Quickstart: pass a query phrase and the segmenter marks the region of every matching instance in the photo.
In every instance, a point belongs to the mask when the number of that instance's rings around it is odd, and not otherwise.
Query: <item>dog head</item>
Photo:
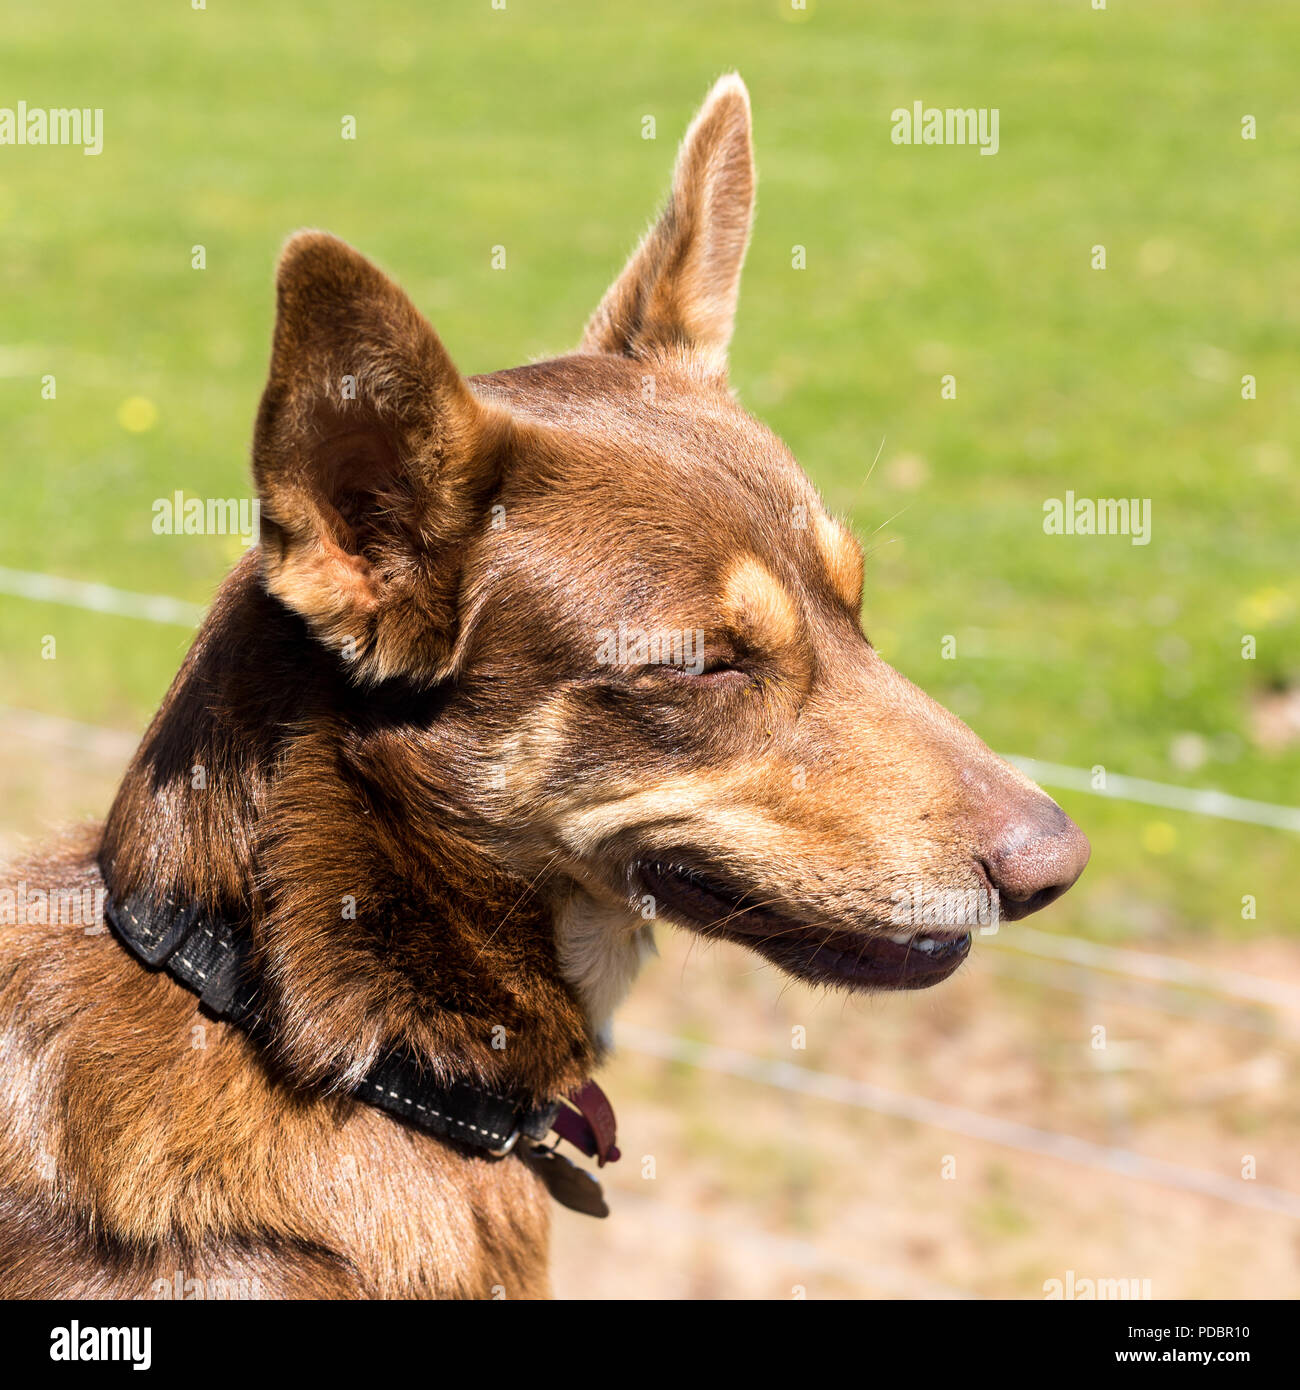
[[[951,974],[968,952],[971,924],[1031,912],[1068,888],[1087,862],[1088,841],[1052,801],[880,658],[860,626],[864,561],[856,541],[827,511],[785,444],[741,409],[726,385],[726,358],[755,193],[748,98],[737,77],[716,85],[684,141],[667,207],[598,308],[576,353],[466,381],[431,328],[394,284],[344,244],[318,233],[298,234],[282,254],[272,367],[255,434],[254,469],[262,501],[264,583],[301,616],[364,690],[400,684],[437,693],[436,716],[403,727],[403,814],[448,818],[553,904],[561,963],[599,1021],[628,982],[655,917],[744,944],[802,978],[851,986],[919,987]]]

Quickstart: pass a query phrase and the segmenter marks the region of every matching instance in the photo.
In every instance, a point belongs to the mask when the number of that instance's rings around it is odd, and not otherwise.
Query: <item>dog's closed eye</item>
[[[680,687],[715,690],[747,686],[754,681],[754,673],[742,664],[741,658],[711,658],[701,663],[648,665],[639,669],[636,675],[668,682]]]

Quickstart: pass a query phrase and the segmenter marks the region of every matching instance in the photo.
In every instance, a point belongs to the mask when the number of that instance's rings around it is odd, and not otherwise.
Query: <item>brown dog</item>
[[[741,942],[803,979],[857,988],[923,987],[953,972],[971,944],[967,923],[917,911],[918,893],[1000,899],[1002,916],[1020,916],[1064,891],[1084,867],[1088,842],[1052,802],[877,656],[859,627],[862,555],[778,439],[742,411],[726,387],[726,358],[755,189],[747,94],[735,76],[719,82],[684,140],[667,209],[603,300],[575,354],[466,381],[406,296],[366,260],[329,235],[299,233],[282,254],[270,375],[257,420],[252,461],[264,519],[262,543],[228,579],[132,764],[102,832],[9,872],[31,895],[107,891],[112,933],[28,919],[0,933],[1,1138],[0,1286],[6,1295],[132,1296],[207,1286],[296,1297],[544,1295],[550,1151],[535,1147],[559,1098],[587,1080],[600,1059],[607,1023],[649,945],[652,918]]]

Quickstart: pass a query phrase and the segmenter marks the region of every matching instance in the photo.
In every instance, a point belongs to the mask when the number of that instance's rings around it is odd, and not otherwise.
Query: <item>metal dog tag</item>
[[[593,1175],[553,1149],[543,1146],[529,1146],[522,1153],[522,1157],[545,1184],[552,1198],[567,1208],[595,1217],[605,1218],[609,1213],[600,1184]]]

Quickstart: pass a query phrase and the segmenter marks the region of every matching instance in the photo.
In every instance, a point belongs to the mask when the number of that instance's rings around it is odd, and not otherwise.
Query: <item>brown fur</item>
[[[150,1297],[176,1280],[226,1281],[269,1297],[491,1297],[494,1284],[516,1298],[545,1295],[546,1203],[522,1163],[493,1164],[464,1155],[349,1099],[306,1094],[275,1077],[241,1032],[200,1014],[195,997],[165,976],[146,974],[109,933],[93,935],[66,926],[8,928],[0,1003],[5,1018],[3,1087],[6,1124],[0,1144],[0,1287],[5,1297]],[[82,857],[72,854],[21,869],[32,886],[93,878]]]
[[[539,1102],[583,1080],[599,1062],[607,1021],[649,944],[640,874],[656,855],[697,855],[797,922],[865,947],[888,928],[891,894],[917,879],[965,887],[1010,811],[1049,823],[1060,812],[965,728],[882,662],[860,630],[861,556],[779,440],[742,411],[727,388],[724,363],[754,199],[748,100],[737,78],[722,80],[687,135],[667,209],[600,305],[578,353],[466,382],[406,295],[354,251],[320,232],[293,237],[279,263],[277,324],[252,457],[264,518],[263,543],[229,576],[127,773],[103,830],[10,871],[7,881],[66,888],[107,887],[198,900],[240,925],[261,975],[270,1027],[265,1043],[205,1017],[189,991],[137,964],[112,935],[64,925],[7,926],[0,937],[0,1293],[146,1296],[161,1279],[252,1279],[269,1296],[543,1295],[548,1200],[528,1166],[461,1152],[349,1098],[347,1091],[389,1047],[411,1048],[438,1077],[462,1077]],[[598,636],[624,625],[705,633],[703,669],[603,661]],[[795,961],[779,924],[751,944],[808,979],[827,979],[822,960]]]

